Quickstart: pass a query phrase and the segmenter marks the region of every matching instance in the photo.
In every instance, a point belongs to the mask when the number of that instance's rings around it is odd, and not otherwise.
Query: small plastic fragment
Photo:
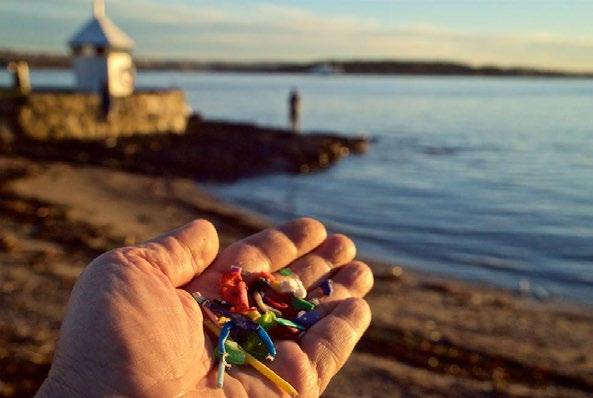
[[[275,358],[276,354],[276,350],[275,346],[270,337],[264,328],[260,325],[257,331],[259,337],[266,347],[269,355],[265,358],[271,361]]]
[[[316,300],[324,296],[330,296],[333,294],[334,288],[333,284],[333,280],[327,279],[314,289],[309,292],[308,297],[309,300]]]
[[[290,306],[285,302],[281,301],[278,297],[278,295],[266,294],[263,297],[265,303],[276,309],[280,311],[287,309]]]
[[[225,347],[227,356],[226,357],[226,361],[230,364],[237,365],[241,365],[245,364],[245,353],[236,342],[228,339],[225,343]],[[217,347],[215,350],[215,355],[219,358],[221,355]]]
[[[238,314],[232,314],[231,318],[234,326],[235,326],[240,329],[247,331],[256,332],[260,326],[259,324],[245,317]]]
[[[293,275],[293,271],[289,268],[287,267],[278,271],[278,275],[279,274],[283,276],[288,276]]]
[[[197,303],[201,305],[207,302],[209,300],[201,294],[202,293],[196,291],[196,292],[191,293],[192,297],[196,300]]]
[[[228,365],[226,360],[228,355],[226,352],[226,342],[234,325],[232,321],[230,321],[223,325],[223,326],[218,337],[218,350],[220,355],[218,371],[217,380],[217,384],[219,388],[223,388],[225,370]]]
[[[291,302],[294,309],[298,310],[302,310],[309,311],[315,308],[315,304],[307,300],[298,298],[297,297],[293,297]]]
[[[260,312],[253,308],[248,311],[247,311],[242,314],[253,321],[255,321],[261,316]]]
[[[290,340],[297,341],[299,337],[302,332],[298,329],[286,326],[276,325],[275,327],[271,328],[270,333],[273,337],[277,339]]]
[[[305,327],[290,320],[282,318],[277,318],[276,320],[277,324],[284,326],[293,328],[301,330],[305,330]]]
[[[264,361],[269,354],[267,348],[261,340],[258,335],[254,334],[248,334],[241,339],[240,343],[244,350],[259,360]]]
[[[270,311],[275,313],[276,315],[280,316],[282,312],[270,306],[263,302],[262,293],[256,290],[253,294],[254,300],[261,311],[265,313]]]
[[[230,334],[230,332],[234,325],[232,321],[229,321],[222,326],[219,337],[218,342],[218,349],[222,356],[225,352],[225,343],[228,338]]]
[[[214,300],[209,300],[209,301],[205,303],[205,306],[211,310],[211,311],[220,316],[225,316],[229,317],[233,314],[230,310],[230,306],[225,302],[221,300],[216,299]]]
[[[243,281],[240,267],[232,266],[230,272],[227,272],[222,275],[220,283],[221,284],[220,288],[221,296],[232,305],[231,311],[236,312],[242,312],[247,311],[250,309],[249,305],[247,284]]]
[[[265,313],[256,321],[265,329],[269,329],[276,324],[276,315],[273,311],[269,311]]]
[[[219,388],[223,388],[224,384],[224,378],[226,367],[228,366],[226,362],[226,358],[227,354],[222,354],[219,361],[218,371],[217,378],[217,385]]]
[[[294,277],[283,277],[283,279],[279,280],[275,283],[272,284],[272,286],[276,291],[281,293],[294,295],[295,297],[302,298],[306,298],[307,292],[302,283],[301,280]]]
[[[332,279],[328,279],[319,285],[319,287],[327,297],[333,294],[333,289],[334,291],[333,285],[333,281]]]
[[[231,272],[237,273],[241,274],[242,272],[242,267],[234,265],[231,265],[230,268]]]
[[[264,292],[268,289],[271,289],[271,284],[269,280],[264,278],[259,278],[254,281],[250,287],[252,289],[250,290]]]
[[[314,310],[307,312],[300,316],[295,320],[295,322],[307,329],[314,325],[316,323],[322,318],[322,314],[318,311]]]
[[[195,292],[191,294],[198,304],[199,304],[209,320],[218,325],[224,317],[223,315],[230,315],[231,313],[227,311],[223,306],[216,301],[212,301],[203,296],[199,292]]]

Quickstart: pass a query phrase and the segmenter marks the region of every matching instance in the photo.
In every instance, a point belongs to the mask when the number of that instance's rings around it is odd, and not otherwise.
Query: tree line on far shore
[[[328,67],[335,72],[347,74],[367,74],[388,75],[392,74],[421,75],[496,76],[530,76],[553,77],[593,77],[593,72],[582,73],[557,70],[516,67],[506,68],[492,65],[474,66],[462,63],[442,61],[372,60],[327,60],[311,62],[250,62],[179,60],[136,58],[135,63],[137,68],[141,70],[164,70],[205,71],[258,73],[315,73],[318,67],[323,66]],[[10,61],[27,61],[32,68],[65,69],[71,67],[71,57],[65,54],[26,52],[11,50],[0,50],[0,66],[5,67]]]

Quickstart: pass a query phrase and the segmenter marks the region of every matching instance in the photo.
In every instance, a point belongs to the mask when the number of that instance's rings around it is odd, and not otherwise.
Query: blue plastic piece
[[[228,321],[230,322],[225,323],[221,329],[218,341],[218,350],[221,356],[222,358],[226,352],[225,343],[229,336],[231,330],[234,326],[233,321]]]
[[[330,279],[328,279],[318,286],[321,288],[323,292],[326,296],[330,296],[333,292],[333,281]]]
[[[264,328],[260,325],[258,329],[257,330],[258,335],[266,347],[270,356],[275,357],[276,355],[276,349],[270,337]]]
[[[322,318],[322,314],[319,311],[313,310],[305,313],[296,319],[295,322],[300,325],[301,325],[307,329],[311,327],[316,323]]]
[[[229,307],[219,300],[211,300],[213,301],[208,301],[206,304],[209,309],[213,312],[219,316],[222,316],[229,317],[233,314],[230,310]]]
[[[242,315],[233,313],[230,316],[230,317],[236,327],[243,330],[250,331],[257,331],[260,326],[258,323],[251,320]]]

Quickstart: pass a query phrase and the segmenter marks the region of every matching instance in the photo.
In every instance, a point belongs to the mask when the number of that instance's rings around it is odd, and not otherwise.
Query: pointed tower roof
[[[130,50],[134,44],[133,40],[113,23],[105,14],[104,4],[103,0],[93,0],[93,16],[70,40],[68,44],[72,47],[78,47],[89,44],[98,47],[105,47],[123,50]]]

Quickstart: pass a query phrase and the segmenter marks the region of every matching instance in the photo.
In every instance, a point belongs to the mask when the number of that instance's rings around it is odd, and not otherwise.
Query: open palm
[[[283,392],[248,366],[233,366],[225,379],[224,389],[216,388],[216,370],[211,338],[204,332],[201,309],[189,293],[198,291],[207,297],[217,297],[220,276],[232,265],[239,265],[246,271],[274,271],[289,265],[308,289],[332,274],[335,294],[324,299],[319,308],[326,316],[306,332],[299,342],[287,341],[277,342],[278,356],[269,366],[295,387],[302,397],[318,396],[347,359],[356,343],[370,322],[370,309],[362,298],[372,287],[372,275],[365,263],[354,261],[355,247],[349,239],[341,235],[327,236],[324,226],[313,219],[299,219],[278,228],[265,230],[233,244],[218,255],[218,238],[214,228],[208,221],[198,220],[137,247],[122,248],[107,253],[94,260],[82,274],[72,293],[50,374],[39,392],[39,396],[111,396],[116,395],[164,397],[173,396],[281,396]]]

